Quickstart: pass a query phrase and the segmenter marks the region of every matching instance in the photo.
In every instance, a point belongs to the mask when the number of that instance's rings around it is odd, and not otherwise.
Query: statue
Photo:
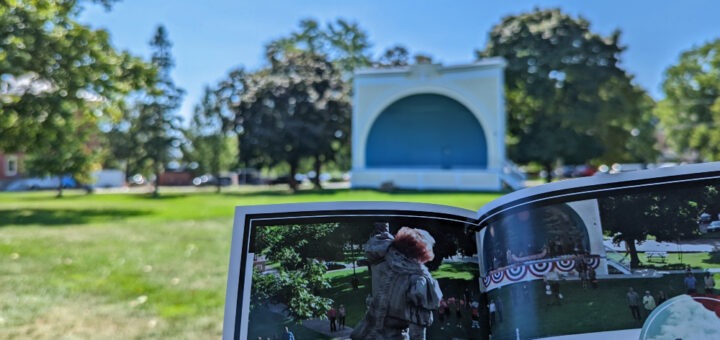
[[[367,299],[367,311],[364,318],[351,334],[351,339],[372,339],[376,340],[393,339],[425,339],[425,329],[433,323],[433,311],[438,308],[442,295],[438,282],[432,276],[424,264],[434,258],[433,247],[435,242],[432,236],[425,230],[406,227],[401,228],[394,237],[390,233],[388,223],[376,223],[374,234],[365,245],[366,255],[370,264],[372,283],[371,295]]]

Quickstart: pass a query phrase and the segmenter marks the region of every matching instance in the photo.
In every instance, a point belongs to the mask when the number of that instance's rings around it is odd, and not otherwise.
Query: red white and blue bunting
[[[553,271],[557,271],[561,273],[568,273],[574,271],[576,258],[567,258],[544,260],[532,263],[519,264],[515,264],[489,272],[486,276],[482,277],[482,282],[485,288],[492,286],[502,286],[508,284],[527,280],[528,279],[543,279],[545,275]],[[596,256],[585,257],[588,266],[597,269],[600,264],[600,256]]]

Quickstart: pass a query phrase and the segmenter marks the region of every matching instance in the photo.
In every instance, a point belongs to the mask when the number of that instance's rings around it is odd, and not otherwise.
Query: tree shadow
[[[221,192],[220,195],[232,197],[257,197],[261,196],[268,197],[266,196],[275,197],[291,197],[324,195],[331,196],[343,192],[347,192],[351,189],[324,189],[320,190],[310,189],[301,190],[294,192],[289,189],[285,190],[267,190],[248,192]]]
[[[68,225],[86,224],[96,222],[121,221],[131,217],[135,217],[149,214],[150,211],[121,209],[18,209],[8,210],[0,209],[0,227],[34,225],[52,227]]]
[[[720,264],[720,251],[713,251],[708,254],[710,255],[708,259],[704,259],[703,262],[704,263],[715,264]]]
[[[160,192],[157,196],[153,195],[153,193],[144,193],[137,196],[142,199],[153,200],[167,200],[183,198],[187,197],[190,194],[184,193],[164,193]],[[204,193],[202,193],[192,193],[192,195],[200,195]]]

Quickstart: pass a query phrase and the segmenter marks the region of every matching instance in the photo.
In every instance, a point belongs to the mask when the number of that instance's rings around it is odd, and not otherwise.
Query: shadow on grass
[[[12,210],[0,210],[0,227],[15,225],[21,226],[26,225],[57,226],[80,224],[85,224],[95,222],[117,220],[123,220],[132,217],[150,214],[149,212],[140,210],[116,209],[70,209],[66,210],[58,209],[16,209]]]
[[[720,264],[720,251],[714,251],[709,254],[710,255],[708,259],[704,259],[703,261],[704,263],[715,264]]]
[[[459,193],[458,191],[436,190],[404,190],[385,191],[369,189],[350,189],[346,188],[338,189],[303,189],[293,193],[289,188],[284,190],[278,189],[272,189],[247,192],[221,192],[220,195],[231,196],[251,197],[258,196],[276,196],[280,197],[293,196],[300,196],[333,195],[355,191],[362,191],[373,192],[381,194],[391,195],[414,196],[412,195],[424,196],[430,194],[455,194]],[[477,192],[463,192],[461,193],[482,194],[498,194],[498,192],[489,192],[479,191]],[[216,195],[216,193],[210,193],[208,194]]]
[[[285,190],[265,190],[249,192],[221,192],[220,194],[225,196],[236,197],[247,197],[268,196],[283,197],[294,196],[298,196],[334,195],[343,192],[349,192],[351,189],[328,189],[316,190],[312,189],[302,190],[294,192],[289,189]],[[211,194],[216,195],[215,192]]]

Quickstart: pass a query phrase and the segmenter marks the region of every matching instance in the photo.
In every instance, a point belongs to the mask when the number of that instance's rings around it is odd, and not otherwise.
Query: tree
[[[678,187],[661,191],[659,190],[610,196],[599,199],[599,207],[603,230],[613,236],[613,242],[618,243],[624,241],[630,255],[632,268],[637,268],[640,263],[635,244],[643,243],[651,234],[658,242],[688,239],[698,236],[698,217],[710,208],[715,208],[717,199],[720,192],[717,186],[708,185],[706,186]]]
[[[349,133],[350,105],[347,96],[347,88],[341,77],[340,73],[325,56],[303,51],[285,53],[271,60],[271,67],[246,77],[245,89],[239,104],[235,109],[241,156],[254,166],[275,166],[282,162],[287,163],[290,169],[290,187],[295,191],[299,187],[294,178],[302,159],[310,157],[314,158],[316,163],[316,174],[320,173],[320,162],[332,159],[338,148],[347,144]]]
[[[327,36],[329,48],[328,54],[343,72],[350,75],[357,69],[361,67],[367,67],[372,64],[369,50],[372,45],[369,42],[367,33],[361,29],[357,23],[347,21],[343,19],[339,19],[334,23],[329,23],[327,27]]]
[[[26,152],[33,159],[32,170],[38,174],[69,175],[87,179],[93,161],[92,139],[98,135],[91,125],[116,116],[118,104],[129,91],[143,87],[153,75],[150,66],[126,52],[118,52],[111,46],[108,34],[102,30],[94,30],[77,22],[77,17],[82,9],[82,1],[38,0],[19,0],[4,3],[0,8],[0,31],[3,37],[0,42],[0,149],[9,152]],[[109,8],[112,0],[95,1]],[[72,164],[60,164],[56,162],[69,162]]]
[[[407,66],[409,63],[409,51],[404,46],[400,45],[395,45],[385,50],[377,61],[376,65],[380,67],[396,67]]]
[[[63,177],[68,176],[74,177],[77,181],[87,184],[90,180],[89,176],[98,150],[92,147],[91,138],[98,135],[97,122],[80,119],[53,119],[52,127],[47,130],[42,140],[33,147],[33,153],[29,157],[26,164],[30,174],[38,176],[53,176],[58,177],[57,198],[63,197]]]
[[[217,91],[206,87],[201,103],[196,106],[189,129],[185,134],[189,141],[191,149],[188,154],[192,160],[198,163],[198,170],[203,173],[212,173],[216,179],[216,192],[221,192],[220,173],[229,169],[230,165],[237,162],[237,139],[234,135],[234,116],[223,103],[223,99]]]
[[[318,295],[322,290],[330,287],[329,281],[324,276],[326,269],[319,257],[332,253],[327,247],[338,247],[323,240],[337,228],[337,224],[332,223],[324,224],[269,226],[257,227],[257,237],[256,252],[265,255],[269,261],[279,263],[278,275],[253,274],[260,279],[253,281],[252,289],[254,296],[258,296],[261,303],[272,301],[278,301],[284,304],[289,315],[295,320],[303,320],[323,316],[330,308],[331,300]]]
[[[372,65],[371,57],[369,50],[371,46],[366,32],[356,23],[341,19],[328,23],[324,28],[315,19],[305,19],[300,22],[298,31],[291,33],[289,37],[280,38],[269,43],[266,49],[266,56],[272,65],[274,61],[283,60],[287,54],[301,54],[306,53],[326,56],[341,73],[345,81],[351,79],[353,71],[358,68]],[[349,141],[350,127],[350,121],[349,116],[339,115],[337,121],[333,121],[333,126],[323,123],[327,128],[323,137],[333,141],[330,143],[317,143],[317,149],[310,156],[313,160],[313,170],[317,175],[312,179],[316,188],[321,188],[320,178],[319,176],[321,167],[328,162],[333,162],[337,165],[349,165],[350,149]],[[345,91],[350,92],[350,80]],[[290,180],[294,184],[294,178]]]
[[[714,161],[720,159],[720,130],[717,126],[720,122],[720,38],[682,53],[677,64],[669,67],[665,73],[665,79],[663,83],[665,98],[658,106],[656,112],[660,121],[669,144],[678,155],[685,155],[689,160]]]
[[[144,162],[151,168],[155,178],[153,196],[159,196],[159,177],[167,163],[175,156],[171,152],[179,150],[181,140],[180,117],[173,113],[180,105],[184,91],[176,86],[171,79],[170,72],[174,64],[170,51],[172,45],[168,38],[166,29],[160,25],[149,44],[153,50],[151,61],[158,73],[154,84],[136,104],[137,113],[136,118],[132,123],[137,127],[137,137],[143,147],[145,156],[139,161]]]
[[[634,148],[641,145],[653,145],[653,129],[648,111],[653,103],[645,92],[632,84],[632,77],[619,67],[618,62],[624,48],[619,43],[620,32],[616,31],[610,37],[603,37],[590,31],[590,23],[582,18],[574,18],[554,9],[542,10],[504,18],[501,23],[492,28],[486,50],[476,53],[478,57],[502,57],[507,61],[505,90],[508,112],[508,144],[510,158],[519,163],[538,162],[550,175],[555,164],[560,161],[578,164],[595,160],[611,162],[651,160],[657,153],[653,150]]]

